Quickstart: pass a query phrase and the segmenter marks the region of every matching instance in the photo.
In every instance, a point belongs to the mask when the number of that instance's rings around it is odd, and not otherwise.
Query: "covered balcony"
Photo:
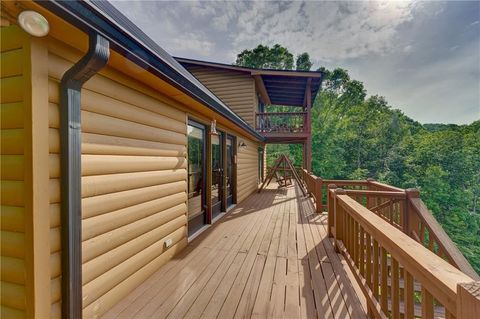
[[[478,276],[431,216],[415,191],[400,189],[373,181],[344,181],[322,180],[304,170],[302,183],[308,192],[308,196],[303,196],[298,184],[280,188],[274,182],[259,193],[253,194],[205,232],[108,312],[105,318],[367,318],[475,318],[480,302]]]
[[[267,143],[308,143],[310,138],[310,130],[311,124],[310,114],[314,99],[321,85],[321,72],[284,71],[272,70],[258,70],[253,74],[258,92],[259,92],[261,104],[255,118],[255,128],[261,135],[265,137]],[[282,106],[282,111],[268,111],[269,106]]]

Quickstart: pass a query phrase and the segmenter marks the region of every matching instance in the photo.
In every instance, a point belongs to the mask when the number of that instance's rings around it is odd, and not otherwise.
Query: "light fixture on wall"
[[[238,148],[241,150],[243,150],[247,149],[247,144],[243,141],[242,141],[238,144]]]
[[[216,130],[216,120],[214,120],[211,122],[210,129],[210,133],[208,134],[213,135],[218,135],[218,132]]]
[[[36,37],[42,37],[46,36],[49,32],[50,27],[48,22],[46,18],[38,12],[30,10],[25,10],[27,11],[23,11],[18,15],[17,20],[18,23],[23,30],[29,34]]]

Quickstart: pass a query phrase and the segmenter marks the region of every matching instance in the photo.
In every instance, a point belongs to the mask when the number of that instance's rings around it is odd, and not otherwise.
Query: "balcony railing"
[[[263,133],[308,133],[307,118],[307,112],[267,112],[265,113],[256,113],[256,131]]]
[[[416,317],[429,318],[470,318],[475,311],[472,305],[480,302],[479,296],[468,292],[480,289],[479,277],[437,222],[420,199],[418,191],[411,189],[405,190],[371,180],[327,180],[319,178],[303,169],[302,175],[308,191],[314,199],[317,212],[328,209],[328,235],[334,238],[336,249],[344,256],[367,300],[369,315],[376,318],[412,318]],[[467,300],[472,304],[465,306],[462,302]],[[328,204],[324,206],[324,196]]]

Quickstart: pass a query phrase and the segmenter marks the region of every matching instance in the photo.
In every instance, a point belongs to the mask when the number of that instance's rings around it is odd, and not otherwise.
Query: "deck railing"
[[[323,180],[303,170],[302,175],[308,191],[315,200],[318,213],[328,208],[328,223],[329,235],[335,238],[334,242],[338,251],[344,255],[366,297],[370,315],[374,317],[411,318],[417,317],[428,318],[441,317],[474,318],[480,310],[480,294],[480,282],[471,282],[480,278],[433,217],[419,197],[418,191],[413,189],[405,190],[371,180],[354,181],[334,180]],[[467,299],[471,304],[462,304]],[[327,197],[327,205],[322,204]]]
[[[308,133],[307,120],[307,112],[267,112],[265,113],[256,113],[256,131],[264,133]]]
[[[395,227],[414,239],[433,252],[476,280],[480,280],[478,275],[439,224],[420,198],[418,190],[414,189],[402,189],[370,179],[364,180],[339,180],[321,179],[303,169],[302,176],[309,192],[315,200],[317,213],[328,210],[329,237],[333,237],[332,230],[334,219],[332,207],[328,207],[333,202],[331,192],[327,192],[328,189],[342,188],[351,197]]]

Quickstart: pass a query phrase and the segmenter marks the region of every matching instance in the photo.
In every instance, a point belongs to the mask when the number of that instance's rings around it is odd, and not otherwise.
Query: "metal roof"
[[[128,59],[171,84],[198,101],[228,119],[261,141],[265,139],[204,86],[189,72],[133,23],[107,1],[45,1],[37,0],[36,3],[44,7],[87,33],[97,32],[109,40],[112,49],[122,54]]]

